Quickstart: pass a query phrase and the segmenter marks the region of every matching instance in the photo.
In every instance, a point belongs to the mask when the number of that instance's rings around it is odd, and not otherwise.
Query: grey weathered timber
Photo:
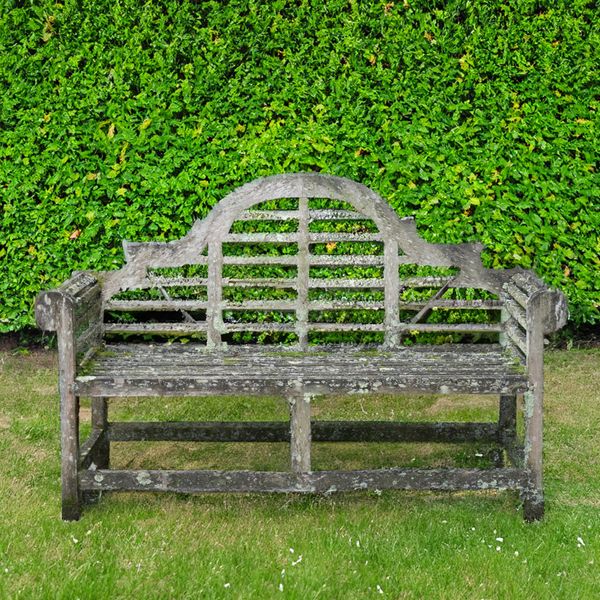
[[[104,448],[108,441],[108,437],[106,431],[97,429],[93,429],[87,440],[81,446],[79,464],[82,469],[108,468],[108,463],[104,460]]]
[[[63,519],[79,519],[82,501],[94,500],[102,491],[135,490],[199,492],[236,491],[329,492],[369,489],[431,489],[438,490],[515,489],[521,493],[526,520],[540,519],[544,510],[542,462],[544,336],[562,327],[568,318],[565,298],[528,271],[487,269],[481,262],[482,244],[430,244],[418,235],[414,220],[400,217],[371,189],[344,178],[311,173],[278,175],[248,183],[225,197],[181,239],[166,243],[124,243],[126,264],[116,272],[76,273],[60,287],[38,295],[35,318],[42,329],[58,331]],[[208,471],[131,471],[110,469],[110,443],[127,441],[280,442],[290,445],[290,472]],[[323,394],[405,393],[488,394],[500,397],[497,423],[319,421],[311,418],[311,398]],[[478,442],[492,445],[493,469],[387,469],[355,471],[313,471],[310,463],[312,442]],[[109,421],[107,397],[205,395],[279,396],[289,402],[290,422],[122,423]],[[92,399],[92,429],[88,439],[79,447],[79,398],[83,395]],[[517,397],[523,397],[525,435],[521,440],[516,429]],[[503,452],[512,466],[503,467]]]
[[[111,300],[106,303],[106,310],[129,312],[171,312],[181,310],[186,310],[190,311],[206,309],[208,305],[208,301],[196,300],[182,300],[173,299],[169,300]],[[396,301],[399,309],[404,310],[419,310],[427,304],[434,308],[443,308],[457,310],[479,309],[492,311],[501,310],[501,303],[496,300],[437,300],[425,302],[402,302]],[[307,301],[307,310],[362,309],[371,309],[376,310],[385,308],[385,302],[349,300],[331,300],[329,301]],[[248,300],[244,302],[225,301],[224,306],[228,309],[236,309],[276,311],[280,310],[296,311],[297,301],[275,300]]]
[[[95,397],[91,399],[91,420],[92,430],[88,439],[81,445],[80,452],[80,469],[109,469],[109,462],[110,445],[108,425],[108,405],[107,398],[101,397]],[[83,490],[81,494],[83,504],[92,504],[99,500],[101,491]]]
[[[95,463],[98,468],[108,468],[110,460],[110,453],[108,429],[108,402],[106,397],[93,397],[92,402],[91,423],[93,432],[101,432],[99,446],[95,456]]]
[[[543,478],[542,467],[543,430],[543,357],[544,335],[557,330],[565,324],[568,316],[565,298],[559,291],[549,289],[531,272],[518,273],[504,286],[505,300],[509,302],[510,307],[507,312],[512,315],[520,314],[518,310],[512,311],[515,301],[525,310],[525,324],[522,317],[511,316],[511,325],[520,327],[524,335],[525,347],[522,347],[522,336],[518,345],[525,358],[528,373],[529,389],[524,395],[525,439],[523,447],[523,459],[525,468],[529,475],[529,486],[522,491],[524,516],[527,521],[540,519],[544,512]]]
[[[323,421],[311,420],[310,425],[312,442],[436,442],[441,443],[474,441],[494,443],[502,441],[497,423],[488,422],[430,422],[350,421]],[[184,441],[207,442],[290,442],[290,428],[288,422],[117,422],[108,425],[108,437],[110,441]]]
[[[169,491],[186,493],[203,492],[289,492],[329,494],[334,492],[397,489],[450,491],[463,490],[521,490],[529,484],[527,474],[521,469],[510,468],[492,469],[459,469],[455,468],[439,469],[390,468],[386,469],[343,471],[315,471],[307,473],[277,472],[192,470],[116,470],[82,471],[78,477],[83,490],[112,491],[121,490],[163,492]]]
[[[340,347],[323,352],[311,346],[305,352],[288,352],[282,347],[233,346],[221,351],[208,350],[198,345],[183,345],[107,344],[92,360],[94,374],[80,375],[74,383],[76,392],[82,396],[181,395],[216,395],[229,394],[286,396],[286,391],[300,384],[305,391],[312,393],[355,393],[412,391],[416,392],[497,394],[524,393],[528,388],[527,378],[521,365],[497,346],[480,344],[449,345],[409,347],[397,352]]]
[[[96,279],[87,274],[77,273],[56,290],[44,293],[39,298],[36,304],[36,317],[41,327],[58,331],[59,387],[60,397],[62,518],[66,520],[76,520],[80,517],[81,498],[77,477],[79,466],[79,399],[72,388],[77,371],[77,336],[75,327],[76,321],[83,322],[76,315],[88,315],[89,327],[93,326],[95,321],[99,321],[100,311],[88,311],[88,304],[95,302],[99,304],[100,296],[96,294],[89,295],[90,290],[98,287]]]
[[[305,350],[308,345],[308,328],[309,312],[308,301],[310,274],[309,253],[310,255],[309,244],[308,198],[303,197],[299,199],[299,216],[300,216],[298,228],[298,251],[297,258],[298,262],[296,284],[297,299],[296,316],[296,327],[299,346]]]
[[[311,409],[310,404],[312,395],[301,392],[297,393],[292,393],[289,398],[290,410],[290,430],[291,464],[292,470],[297,473],[308,473],[311,469]]]
[[[500,398],[499,410],[498,431],[500,437],[500,441],[505,444],[509,441],[513,441],[516,437],[517,433],[516,428],[517,412],[516,395],[501,395]]]

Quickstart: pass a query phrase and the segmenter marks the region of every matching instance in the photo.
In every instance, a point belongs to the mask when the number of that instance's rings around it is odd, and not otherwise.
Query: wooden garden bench
[[[319,174],[285,174],[252,181],[227,196],[181,240],[165,243],[124,243],[126,265],[118,271],[76,273],[57,289],[40,293],[36,303],[37,323],[45,330],[57,331],[60,372],[63,519],[79,519],[82,502],[102,491],[129,490],[192,492],[327,492],[374,489],[465,490],[519,490],[526,520],[537,519],[543,515],[542,456],[543,336],[565,325],[568,310],[562,292],[548,289],[531,271],[484,269],[480,257],[483,246],[474,242],[454,245],[430,244],[418,236],[414,220],[400,217],[371,189],[347,179]],[[287,441],[291,448],[291,470],[282,472],[195,470],[128,470],[108,468],[111,441]],[[488,394],[499,396],[499,417],[495,422],[352,422],[311,420],[311,397],[323,394],[407,393]],[[311,441],[393,441],[458,442],[474,440],[498,445],[504,456],[491,468],[389,468],[366,470],[325,471],[311,470]],[[279,396],[289,400],[291,422],[109,422],[106,400],[111,397],[209,395]],[[81,446],[79,439],[79,397],[92,398],[92,433]],[[517,435],[517,397],[523,396],[524,436]]]

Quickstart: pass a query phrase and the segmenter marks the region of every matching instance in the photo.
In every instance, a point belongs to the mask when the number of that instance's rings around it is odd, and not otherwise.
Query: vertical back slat
[[[297,279],[297,306],[296,313],[298,341],[301,348],[306,348],[308,344],[308,298],[309,276],[309,210],[308,199],[302,196],[299,200],[298,250]]]
[[[399,341],[399,333],[398,329],[399,321],[399,296],[400,292],[399,277],[398,245],[396,240],[389,239],[385,240],[384,251],[385,311],[385,345],[388,347],[394,347],[398,345]]]
[[[221,310],[222,288],[222,270],[223,258],[221,241],[213,241],[209,243],[208,254],[209,259],[208,264],[207,298],[208,302],[207,311],[207,345],[212,347],[221,345],[221,332],[223,329],[223,323]]]

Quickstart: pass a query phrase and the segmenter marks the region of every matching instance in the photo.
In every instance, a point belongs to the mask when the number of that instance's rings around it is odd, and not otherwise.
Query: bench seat
[[[417,345],[390,351],[378,349],[337,348],[335,354],[320,347],[302,352],[292,352],[289,347],[241,346],[228,348],[224,351],[209,351],[204,344],[108,344],[92,356],[75,381],[75,393],[85,396],[142,396],[215,395],[230,394],[285,395],[297,388],[308,394],[338,393],[397,392],[516,394],[527,391],[527,376],[521,364],[497,344],[430,345]]]

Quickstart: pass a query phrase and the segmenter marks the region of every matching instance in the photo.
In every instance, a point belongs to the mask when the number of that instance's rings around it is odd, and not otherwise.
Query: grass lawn
[[[516,493],[349,493],[325,497],[282,495],[173,495],[116,493],[85,509],[81,521],[68,524],[60,520],[58,413],[55,355],[37,352],[25,357],[0,352],[0,598],[299,598],[441,598],[480,599],[596,598],[600,597],[600,350],[546,353],[545,462],[547,513],[543,522],[528,525],[523,522]],[[114,444],[112,459],[114,466],[284,469],[288,462],[286,444]],[[412,396],[414,397],[328,398],[315,403],[317,418],[494,420],[495,401],[484,398]],[[383,444],[368,445],[322,444],[315,447],[314,468],[408,465],[475,465],[486,461],[486,447],[445,445]],[[220,399],[115,401],[110,405],[111,419],[286,419],[286,407],[280,400]],[[89,417],[89,408],[82,406],[82,421]]]

